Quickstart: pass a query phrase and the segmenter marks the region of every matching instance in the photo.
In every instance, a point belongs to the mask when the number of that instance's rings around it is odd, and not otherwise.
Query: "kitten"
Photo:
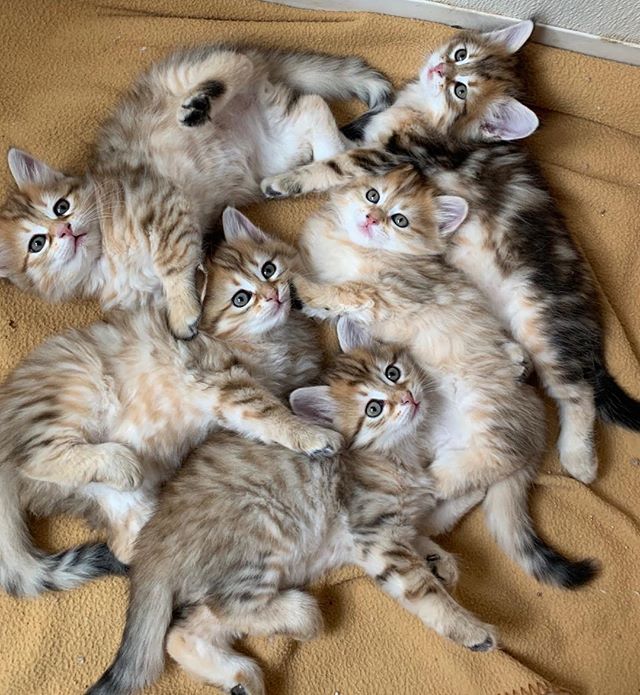
[[[324,97],[344,99],[356,96],[379,108],[387,103],[391,94],[388,81],[359,59],[309,54],[290,54],[217,46],[175,52],[143,73],[125,95],[98,135],[93,166],[83,177],[69,177],[18,149],[9,150],[8,165],[18,188],[0,210],[0,274],[24,290],[55,302],[80,296],[96,297],[106,310],[115,306],[132,309],[143,303],[166,300],[170,328],[175,336],[186,339],[195,335],[201,309],[195,287],[196,270],[201,261],[202,235],[213,227],[225,205],[242,205],[258,197],[260,179],[313,159],[333,156],[345,147]]]
[[[537,116],[516,99],[520,90],[515,54],[528,38],[534,24],[524,21],[506,29],[487,33],[462,32],[432,54],[417,79],[405,86],[390,109],[362,120],[364,147],[262,183],[267,195],[296,194],[325,189],[359,177],[385,172],[399,164],[413,163],[438,186],[441,193],[465,196],[471,208],[467,220],[455,233],[443,233],[447,261],[466,274],[487,296],[495,313],[530,356],[543,384],[558,405],[561,424],[558,446],[561,464],[570,475],[588,484],[596,477],[597,466],[594,438],[595,417],[640,431],[640,402],[629,396],[616,382],[606,368],[596,289],[587,264],[576,248],[537,165],[520,145],[509,141],[526,137],[537,128]]]
[[[188,343],[172,339],[162,313],[150,308],[133,314],[122,312],[86,328],[68,331],[41,344],[13,371],[0,389],[0,510],[7,522],[0,533],[0,585],[15,594],[34,594],[43,588],[43,561],[27,540],[22,510],[43,516],[59,511],[87,516],[96,526],[106,526],[112,548],[122,561],[128,560],[133,540],[153,509],[155,488],[172,474],[180,461],[214,429],[222,426],[267,443],[274,442],[308,454],[332,455],[342,443],[337,432],[305,422],[292,413],[283,399],[292,388],[314,381],[322,358],[313,324],[290,310],[289,271],[294,255],[293,249],[266,236],[237,211],[228,209],[223,216],[226,239],[209,265],[201,334]]]
[[[467,203],[457,196],[433,196],[421,172],[404,167],[378,178],[369,178],[338,191],[304,228],[300,244],[308,271],[325,284],[313,282],[303,275],[295,280],[296,291],[307,313],[321,317],[345,315],[366,324],[375,338],[406,347],[437,386],[442,402],[442,416],[432,422],[428,446],[433,458],[430,469],[438,499],[450,501],[425,528],[433,535],[448,530],[462,513],[481,500],[487,490],[486,508],[488,525],[503,549],[529,573],[544,581],[564,587],[579,586],[592,577],[595,570],[590,563],[569,563],[542,544],[535,534],[528,516],[527,496],[545,446],[545,420],[543,406],[532,387],[522,382],[522,352],[504,333],[498,319],[494,317],[483,294],[459,271],[448,266],[441,253],[445,246],[442,236],[454,232],[467,216]]]
[[[414,548],[417,521],[433,504],[430,479],[425,470],[420,431],[430,415],[430,383],[407,355],[383,345],[375,352],[357,350],[339,357],[325,385],[295,390],[290,399],[295,413],[338,428],[350,446],[338,456],[316,463],[278,447],[253,444],[230,434],[216,434],[192,454],[162,493],[155,514],[139,535],[132,567],[131,597],[122,644],[112,665],[88,693],[92,695],[126,695],[156,680],[163,669],[165,637],[174,616],[179,616],[168,635],[167,651],[189,673],[234,695],[262,695],[265,691],[259,666],[232,649],[232,641],[244,634],[267,636],[280,632],[302,641],[318,635],[323,621],[315,599],[298,588],[341,564],[356,563],[386,592],[438,633],[475,651],[489,651],[497,645],[493,629],[477,620],[454,601]]]

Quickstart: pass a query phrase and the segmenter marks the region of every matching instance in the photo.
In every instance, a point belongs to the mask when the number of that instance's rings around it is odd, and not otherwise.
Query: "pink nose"
[[[441,62],[433,68],[433,72],[436,72],[440,77],[444,77],[446,68],[445,62]]]
[[[265,294],[266,300],[269,301],[276,301],[280,302],[278,291],[274,288],[268,288]]]
[[[419,402],[415,400],[413,395],[411,391],[409,390],[403,395],[402,400],[402,404],[405,405],[411,404],[414,406],[418,406]]]
[[[73,236],[71,224],[67,222],[67,223],[59,225],[56,230],[56,236],[59,238],[63,238],[67,236]]]
[[[378,224],[380,222],[379,221],[375,216],[370,213],[369,212],[366,216],[367,224],[370,225]]]

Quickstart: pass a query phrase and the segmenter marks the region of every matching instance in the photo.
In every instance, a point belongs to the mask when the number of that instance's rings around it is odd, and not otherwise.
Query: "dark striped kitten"
[[[395,600],[440,634],[477,652],[495,649],[495,633],[454,601],[415,546],[418,520],[434,506],[430,477],[425,470],[422,430],[432,411],[431,384],[406,353],[380,344],[374,352],[360,348],[340,356],[325,385],[293,391],[290,404],[298,415],[336,427],[349,443],[349,449],[335,457],[315,462],[277,446],[260,445],[229,433],[216,434],[194,452],[161,495],[157,511],[138,537],[132,568],[131,598],[123,640],[115,661],[89,693],[93,695],[127,695],[158,678],[163,668],[165,643],[169,654],[188,672],[234,695],[264,695],[263,677],[256,663],[232,649],[232,642],[242,634],[268,636],[279,632],[304,641],[319,633],[323,621],[315,599],[299,588],[333,568],[352,562],[360,566]],[[344,318],[339,325],[339,336],[344,347],[346,330]],[[447,554],[430,541],[429,553]]]
[[[596,290],[587,265],[574,244],[537,165],[520,145],[510,142],[530,135],[538,125],[537,116],[517,100],[521,87],[514,53],[526,42],[533,28],[532,22],[522,22],[506,29],[488,33],[462,32],[431,55],[418,78],[407,85],[387,111],[370,115],[360,122],[365,146],[262,182],[263,189],[269,197],[324,190],[366,175],[382,174],[401,164],[411,164],[431,179],[441,193],[463,196],[469,203],[468,219],[453,233],[445,235],[447,262],[464,271],[487,295],[496,314],[530,354],[544,386],[558,404],[562,430],[558,443],[561,464],[572,476],[588,484],[596,477],[597,463],[594,442],[594,420],[597,412],[604,420],[640,431],[640,403],[627,394],[606,369]]]

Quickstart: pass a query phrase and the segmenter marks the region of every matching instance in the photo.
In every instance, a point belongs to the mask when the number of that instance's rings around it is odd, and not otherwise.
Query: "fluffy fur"
[[[0,585],[15,594],[37,594],[50,574],[46,559],[30,546],[23,517],[25,509],[40,516],[62,511],[85,515],[97,525],[107,527],[112,548],[121,559],[128,560],[133,539],[152,511],[155,487],[171,475],[183,458],[215,428],[223,426],[264,442],[275,442],[309,454],[333,454],[342,442],[335,431],[304,422],[292,413],[283,399],[292,388],[310,383],[318,373],[321,356],[313,325],[304,317],[290,313],[289,274],[294,250],[269,238],[236,211],[228,210],[224,215],[226,239],[209,265],[201,333],[190,343],[173,339],[162,313],[150,308],[133,314],[119,313],[107,321],[52,337],[34,351],[12,372],[0,390],[0,518],[4,520],[0,535]]]
[[[469,216],[455,234],[444,234],[447,261],[462,271],[486,294],[496,315],[530,355],[544,387],[557,402],[562,426],[558,446],[562,466],[574,477],[586,483],[593,481],[598,469],[593,435],[596,411],[606,420],[640,431],[640,403],[625,393],[606,369],[595,287],[586,263],[575,246],[539,170],[526,151],[513,140],[525,137],[537,127],[536,115],[517,100],[520,90],[515,53],[531,34],[532,22],[523,22],[504,30],[483,34],[468,32],[456,35],[429,58],[418,79],[405,86],[387,112],[371,115],[359,123],[365,146],[336,157],[262,182],[267,195],[287,195],[327,189],[358,177],[384,172],[409,162],[430,178],[443,194],[464,196],[469,204]]]
[[[233,640],[241,634],[264,635],[283,633],[303,641],[318,634],[322,620],[316,601],[297,587],[344,563],[357,563],[393,598],[439,633],[473,650],[484,651],[495,648],[494,632],[460,607],[430,570],[428,563],[415,549],[416,525],[423,513],[433,506],[430,478],[425,471],[420,429],[431,414],[430,384],[406,354],[382,346],[374,353],[358,349],[340,357],[325,386],[298,389],[290,396],[293,409],[301,415],[336,427],[349,442],[349,450],[318,464],[278,447],[253,444],[230,434],[217,434],[192,454],[162,494],[155,514],[139,536],[132,568],[132,592],[123,641],[113,664],[88,692],[92,695],[125,695],[155,680],[163,669],[165,636],[174,616],[178,617],[166,640],[169,654],[192,674],[235,695],[264,695],[264,686],[258,665],[231,649]],[[389,366],[402,371],[398,383],[386,378]],[[381,413],[369,418],[371,403],[383,403]]]
[[[507,337],[481,292],[459,271],[450,267],[433,246],[445,247],[441,236],[454,233],[467,214],[466,201],[454,196],[433,196],[420,172],[397,169],[384,177],[364,179],[334,194],[328,204],[306,224],[300,243],[309,273],[322,282],[311,281],[305,275],[295,279],[297,292],[308,313],[322,317],[348,316],[366,324],[377,339],[407,347],[422,368],[429,373],[438,389],[441,407],[437,418],[432,418],[429,431],[430,469],[438,499],[451,501],[427,527],[431,534],[445,531],[489,489],[485,504],[488,524],[502,548],[528,572],[545,581],[562,586],[578,586],[593,576],[591,563],[572,564],[545,550],[532,528],[527,509],[528,490],[537,470],[545,444],[545,421],[542,402],[521,378],[524,367],[522,349]]]
[[[202,236],[215,224],[224,206],[244,204],[257,197],[261,178],[318,158],[330,157],[345,147],[324,97],[342,99],[357,96],[376,108],[386,104],[390,95],[389,82],[359,59],[309,54],[288,54],[220,46],[208,46],[174,53],[148,69],[126,93],[98,136],[93,166],[86,175],[77,178],[64,175],[30,155],[15,149],[9,151],[9,166],[18,187],[0,211],[0,274],[23,289],[55,301],[83,295],[97,297],[104,307],[136,308],[140,303],[167,301],[170,328],[177,337],[190,338],[195,334],[200,311],[194,278],[201,259]]]

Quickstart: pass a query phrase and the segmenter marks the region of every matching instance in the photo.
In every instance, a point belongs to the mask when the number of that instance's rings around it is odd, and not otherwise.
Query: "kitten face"
[[[253,226],[247,218],[234,211],[234,221],[238,226],[234,229],[229,221],[230,214],[226,211],[223,221],[227,241],[220,246],[209,266],[208,273],[207,295],[205,299],[202,325],[219,338],[246,339],[264,334],[284,324],[288,319],[291,308],[291,294],[290,289],[291,269],[295,254],[292,248],[269,237]],[[249,224],[252,228],[250,233],[246,230]]]
[[[352,448],[368,448],[374,450],[385,450],[414,435],[420,423],[424,420],[428,407],[426,400],[427,389],[426,378],[407,354],[401,350],[378,344],[373,350],[358,348],[340,356],[329,378],[329,390],[335,404],[333,426],[344,435]]]
[[[428,59],[420,75],[420,83],[428,102],[428,107],[436,127],[444,133],[464,139],[477,140],[510,140],[528,136],[538,125],[537,116],[516,99],[521,90],[517,61],[515,54],[528,38],[533,28],[532,22],[522,22],[504,30],[485,33],[468,31],[458,34],[434,52]]]
[[[339,218],[335,228],[337,232],[345,234],[350,241],[361,246],[396,253],[418,254],[444,252],[446,233],[454,230],[463,220],[467,212],[466,202],[452,196],[434,196],[424,179],[411,168],[401,167],[384,176],[365,178],[333,195],[334,205],[331,213]]]
[[[0,211],[0,276],[6,277],[22,289],[33,292],[49,299],[58,299],[84,279],[101,251],[99,223],[91,185],[83,180],[65,176],[21,152],[14,157],[11,169],[19,188],[9,198]]]

